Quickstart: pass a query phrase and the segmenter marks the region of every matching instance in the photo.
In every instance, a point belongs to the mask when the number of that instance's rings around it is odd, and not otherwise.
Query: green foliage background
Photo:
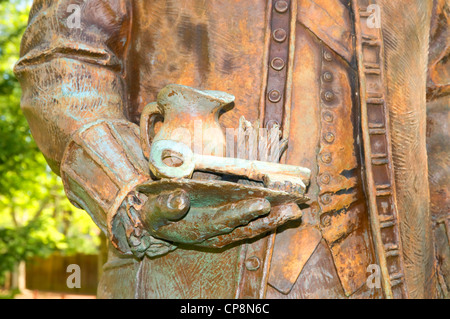
[[[12,269],[21,261],[34,256],[46,256],[56,251],[71,254],[78,252],[85,253],[97,253],[99,242],[99,231],[88,215],[72,206],[65,197],[60,178],[51,172],[30,134],[27,122],[20,110],[20,101],[21,91],[20,86],[12,71],[14,65],[19,57],[20,39],[26,27],[31,0],[0,0],[0,285],[4,279],[5,272]]]

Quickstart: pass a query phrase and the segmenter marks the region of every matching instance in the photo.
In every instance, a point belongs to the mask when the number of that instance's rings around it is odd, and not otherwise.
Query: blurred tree
[[[11,70],[19,57],[20,39],[26,27],[31,0],[0,0],[0,285],[3,280],[5,272],[14,268],[21,261],[33,256],[45,256],[57,250],[69,254],[77,252],[88,253],[97,253],[99,242],[99,231],[88,215],[72,206],[65,197],[60,178],[51,172],[31,136],[26,120],[20,110],[21,88]]]

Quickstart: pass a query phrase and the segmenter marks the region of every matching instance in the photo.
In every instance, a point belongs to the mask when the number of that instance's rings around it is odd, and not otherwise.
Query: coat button
[[[333,76],[331,72],[324,72],[323,76],[322,76],[324,81],[329,82],[331,82],[333,78]]]
[[[321,155],[320,158],[323,163],[327,164],[331,163],[332,159],[332,157],[330,153],[325,153]]]
[[[268,120],[265,125],[265,128],[269,129],[269,130],[275,127],[281,127],[281,126],[277,120]]]
[[[325,215],[325,217],[324,215],[321,221],[323,227],[329,227],[331,224],[331,217],[329,215]]]
[[[327,205],[331,203],[332,201],[331,195],[329,194],[325,194],[321,196],[321,202],[325,205]]]
[[[323,119],[327,122],[332,122],[334,120],[334,116],[331,112],[327,111],[323,113]]]
[[[329,91],[327,91],[326,93],[325,91],[324,98],[327,102],[329,102],[333,101],[333,100],[335,96],[333,92]]]
[[[281,99],[281,95],[280,91],[274,89],[270,91],[268,95],[268,98],[270,102],[275,103],[279,102]]]
[[[326,61],[330,62],[334,59],[333,58],[332,54],[328,51],[324,51],[323,56]]]
[[[335,135],[333,133],[329,132],[325,134],[324,137],[324,138],[326,142],[331,144],[332,143],[333,143],[335,139]]]
[[[284,60],[278,57],[277,57],[273,59],[272,59],[271,63],[271,67],[276,70],[279,71],[283,69],[285,65],[285,64]]]
[[[330,180],[331,182],[331,176],[327,173],[325,173],[320,176],[320,183],[324,184],[326,184],[324,185],[329,184]]]
[[[282,42],[286,40],[287,36],[287,34],[285,30],[281,28],[277,29],[273,32],[273,37],[275,40],[276,41],[281,43]]]
[[[255,256],[248,257],[245,263],[246,268],[250,271],[255,271],[259,269],[261,265],[261,262],[259,258]]]
[[[283,13],[287,11],[288,9],[288,5],[287,1],[280,0],[275,3],[275,10],[280,13]]]

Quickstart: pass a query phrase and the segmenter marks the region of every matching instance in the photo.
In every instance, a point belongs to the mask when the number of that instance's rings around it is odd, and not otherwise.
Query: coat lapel
[[[349,63],[351,63],[354,50],[353,29],[350,6],[345,6],[340,0],[299,0],[298,5],[298,11],[297,20],[302,24],[333,50],[342,57]]]

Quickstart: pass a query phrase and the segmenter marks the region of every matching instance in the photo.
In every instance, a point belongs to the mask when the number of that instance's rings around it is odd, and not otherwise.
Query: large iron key
[[[151,149],[149,159],[149,166],[152,172],[156,177],[163,178],[190,178],[195,170],[231,175],[243,176],[256,181],[262,181],[266,187],[285,190],[289,192],[294,192],[303,193],[306,188],[305,183],[309,183],[311,173],[309,169],[298,166],[252,160],[206,155],[194,154],[188,146],[182,143],[171,140],[158,140],[153,143]],[[180,165],[173,166],[167,165],[164,161],[165,158],[174,156],[182,162]]]

